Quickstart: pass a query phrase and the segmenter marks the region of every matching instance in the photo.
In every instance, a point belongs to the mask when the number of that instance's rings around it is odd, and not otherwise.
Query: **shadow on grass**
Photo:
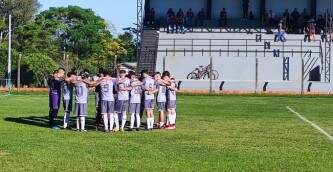
[[[48,116],[40,117],[42,116],[31,116],[27,117],[7,117],[3,119],[6,121],[21,124],[34,126],[46,128],[49,128],[49,121]],[[96,122],[94,118],[87,118],[86,121],[86,129],[90,130],[95,129],[96,129]],[[72,117],[70,121],[71,121],[71,126],[72,128],[76,128],[76,118]],[[56,121],[56,123],[60,126],[64,125],[63,124],[63,118],[62,120],[60,116]]]
[[[50,128],[49,125],[49,121],[48,116],[40,117],[42,116],[30,116],[28,117],[7,117],[3,119],[6,121],[7,121],[15,123],[27,125],[41,127],[46,128]],[[96,121],[95,118],[86,118],[86,126],[85,126],[87,130],[95,130],[97,129],[96,125]],[[71,125],[70,123],[71,128],[75,129],[76,127],[76,119],[75,117],[71,117],[70,122],[71,120]],[[61,117],[57,118],[56,122],[58,125],[59,126],[63,126],[63,119],[64,118]],[[98,126],[98,130],[103,130],[103,122],[101,121]],[[141,127],[139,128],[144,128],[146,124],[145,123],[141,123]],[[126,126],[129,126],[129,122],[127,120]]]

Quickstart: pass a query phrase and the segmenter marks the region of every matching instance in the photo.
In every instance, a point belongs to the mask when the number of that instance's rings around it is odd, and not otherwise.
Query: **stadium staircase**
[[[141,50],[138,62],[138,71],[142,71],[143,69],[147,69],[151,72],[155,72],[157,54],[158,46],[159,35],[157,30],[151,29],[145,29],[142,35]]]

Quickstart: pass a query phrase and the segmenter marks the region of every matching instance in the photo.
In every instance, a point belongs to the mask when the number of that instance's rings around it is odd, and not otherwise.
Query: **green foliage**
[[[0,16],[6,16],[8,12],[7,8],[15,7],[15,15],[12,17],[16,20],[12,43],[13,51],[13,58],[16,59],[20,52],[24,57],[30,54],[45,54],[59,66],[70,69],[74,68],[78,70],[87,70],[91,72],[96,72],[100,67],[107,68],[113,64],[115,56],[120,61],[126,61],[133,60],[134,52],[133,36],[129,33],[122,34],[117,38],[113,38],[108,28],[108,24],[104,19],[97,15],[90,9],[84,9],[77,6],[73,6],[54,8],[44,11],[37,15],[35,15],[39,6],[36,0],[29,0],[27,1],[21,0],[13,2],[9,0],[5,0],[1,8]],[[0,71],[2,71],[7,57],[7,40],[4,39],[0,41]],[[4,20],[0,24],[0,33],[6,35],[6,25]],[[36,83],[40,83],[41,76],[36,77]],[[64,52],[69,57],[67,62],[64,58]],[[23,15],[23,11],[30,9],[29,13]],[[27,6],[23,7],[25,2]],[[1,30],[2,26],[5,29]]]
[[[45,80],[49,74],[51,74],[57,67],[56,63],[49,57],[47,55],[39,53],[35,53],[33,54],[29,54],[28,56],[24,57],[23,62],[28,66],[28,70],[32,72],[33,73],[33,77],[35,80],[37,85],[42,85]]]

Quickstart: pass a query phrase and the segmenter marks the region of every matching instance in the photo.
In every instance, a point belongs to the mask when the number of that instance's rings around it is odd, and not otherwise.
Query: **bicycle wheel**
[[[191,72],[191,73],[187,75],[187,79],[193,79],[197,80],[198,78],[197,74],[193,72]]]

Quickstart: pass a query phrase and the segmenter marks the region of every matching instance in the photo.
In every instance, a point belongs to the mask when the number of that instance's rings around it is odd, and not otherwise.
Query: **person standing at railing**
[[[243,18],[248,18],[249,4],[250,3],[249,0],[243,0],[242,4],[243,10]]]
[[[225,8],[224,7],[220,13],[220,27],[226,27],[227,25],[227,13]]]
[[[176,32],[179,33],[184,33],[184,13],[182,9],[179,9],[178,13],[177,11],[176,21],[177,19],[176,24]]]
[[[166,14],[167,20],[167,27],[168,25],[167,31],[168,33],[172,32],[173,34],[174,30],[174,24],[175,24],[174,20],[175,14],[173,10],[171,9],[173,8],[169,8],[169,9]]]
[[[278,31],[275,35],[274,41],[277,42],[281,41],[282,42],[286,42],[285,34],[286,30],[286,28],[283,21],[281,20],[278,25]]]
[[[191,29],[193,27],[194,19],[194,14],[191,8],[187,11],[186,16],[186,26],[189,28],[187,29]]]
[[[198,14],[197,19],[198,19],[198,23],[196,23],[200,26],[203,26],[204,25],[204,21],[206,17],[206,15],[203,7]]]

